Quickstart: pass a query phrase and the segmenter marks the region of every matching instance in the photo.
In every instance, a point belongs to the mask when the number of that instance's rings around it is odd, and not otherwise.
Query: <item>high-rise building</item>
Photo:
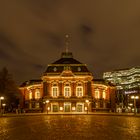
[[[127,108],[127,106],[128,108],[130,103],[131,105],[132,99],[131,101],[131,96],[136,96],[140,96],[140,67],[132,67],[134,68],[121,69],[108,72],[105,72],[103,75],[103,79],[105,79],[105,81],[109,82],[115,85],[117,90],[117,95],[116,99],[117,98],[119,103],[123,103],[123,107]],[[137,107],[140,107],[140,103],[138,102],[140,102],[138,99],[137,102]],[[139,98],[140,98],[140,97],[137,97]]]

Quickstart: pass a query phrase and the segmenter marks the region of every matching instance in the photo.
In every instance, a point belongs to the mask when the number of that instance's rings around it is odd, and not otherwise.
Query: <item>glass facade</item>
[[[116,85],[117,90],[121,90],[130,91],[130,89],[133,93],[133,89],[136,89],[140,87],[140,67],[134,67],[136,68],[125,69],[112,71],[110,72],[106,72],[103,74],[103,78],[107,81],[112,83],[112,84]],[[127,91],[126,93],[128,93]]]
[[[133,100],[130,98],[135,95],[138,96],[139,96],[140,92],[140,67],[135,67],[133,68],[125,69],[110,71],[112,72],[105,72],[103,75],[104,80],[115,85],[117,90],[116,93],[116,104],[117,106],[116,111],[119,112],[132,112],[133,106],[134,108]],[[140,106],[139,101],[137,101],[136,105],[140,110]],[[132,106],[129,105],[132,104]]]

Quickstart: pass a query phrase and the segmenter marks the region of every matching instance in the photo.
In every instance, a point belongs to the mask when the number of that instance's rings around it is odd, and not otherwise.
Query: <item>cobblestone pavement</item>
[[[10,117],[4,117],[0,118],[0,140],[88,140],[140,140],[140,118],[138,117],[126,116],[109,116],[89,115],[46,115],[42,116],[32,116]]]

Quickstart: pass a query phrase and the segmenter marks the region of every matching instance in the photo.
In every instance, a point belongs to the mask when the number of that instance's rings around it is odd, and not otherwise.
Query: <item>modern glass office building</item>
[[[120,104],[120,102],[123,107],[128,107],[131,102],[133,102],[131,98],[133,96],[140,96],[140,68],[139,66],[137,67],[129,68],[125,69],[121,69],[115,70],[109,72],[105,72],[103,75],[103,79],[105,79],[105,81],[109,82],[115,85],[117,90],[116,92],[117,92],[116,96],[118,104]],[[136,105],[139,106],[140,106],[140,100],[137,100]]]

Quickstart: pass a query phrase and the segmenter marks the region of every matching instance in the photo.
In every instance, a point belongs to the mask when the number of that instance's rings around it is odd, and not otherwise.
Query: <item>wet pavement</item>
[[[1,117],[0,120],[0,140],[88,140],[140,140],[140,117],[124,116],[107,116],[101,115],[103,116],[97,115],[44,115],[42,116],[35,116],[5,117]]]

